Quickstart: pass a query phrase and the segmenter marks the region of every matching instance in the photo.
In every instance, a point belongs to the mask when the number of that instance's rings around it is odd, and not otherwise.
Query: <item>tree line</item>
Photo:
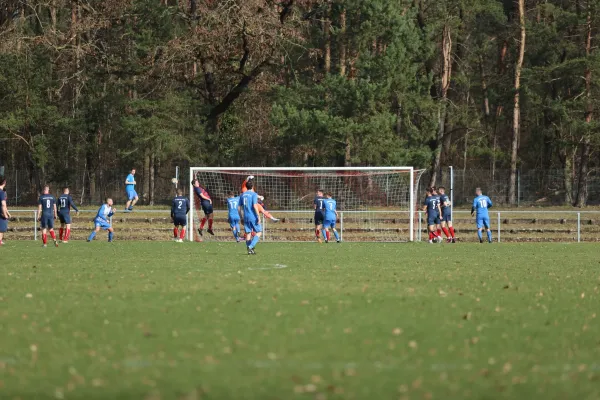
[[[200,166],[358,166],[410,165],[431,170],[428,185],[435,185],[444,165],[489,170],[492,178],[499,169],[509,169],[507,201],[515,205],[517,169],[563,170],[562,202],[584,207],[588,200],[588,180],[599,168],[600,135],[597,120],[599,60],[596,41],[600,0],[32,0],[4,0],[0,12],[0,168],[29,170],[31,185],[38,188],[46,182],[61,184],[77,181],[92,196],[108,172],[141,165],[152,203],[156,177],[176,163]]]

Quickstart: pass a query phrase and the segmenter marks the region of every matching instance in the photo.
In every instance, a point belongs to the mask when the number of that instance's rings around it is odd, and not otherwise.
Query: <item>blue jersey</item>
[[[248,190],[241,195],[240,198],[244,212],[244,221],[258,221],[259,217],[254,208],[254,204],[258,204],[258,197],[257,193],[251,190]]]
[[[173,216],[180,216],[184,217],[188,213],[190,209],[190,205],[189,200],[187,197],[182,196],[178,196],[176,197],[175,197],[172,203],[171,214]]]
[[[7,199],[6,193],[1,189],[0,190],[0,208],[1,206],[2,201],[6,201]],[[6,219],[3,214],[1,208],[0,211],[0,219]]]
[[[440,204],[440,200],[439,196],[433,195],[426,197],[426,198],[423,203],[423,205],[427,206],[427,211],[428,215],[435,215],[439,214],[438,205]]]
[[[335,221],[337,218],[336,210],[337,204],[336,200],[332,198],[328,198],[323,201],[325,212],[325,220],[328,221]]]
[[[114,213],[113,209],[107,204],[103,204],[98,211],[96,217],[95,216],[96,221],[98,221],[108,223],[110,218]]]
[[[71,206],[78,213],[78,209],[75,205],[71,196],[67,194],[62,194],[58,199],[58,209],[59,213],[64,214],[70,214],[70,212]]]
[[[313,203],[315,206],[315,214],[323,214],[324,212],[324,204],[325,198],[321,196],[315,196]]]
[[[444,211],[451,206],[448,205],[444,205],[444,203],[449,202],[449,197],[445,194],[442,195],[439,195],[440,205],[440,206],[443,212]]]
[[[135,182],[135,178],[133,174],[129,174],[126,179],[126,191],[131,191],[135,189],[135,184],[132,182]]]
[[[240,219],[239,210],[238,212],[238,207],[240,204],[240,196],[237,197],[227,198],[228,210],[228,217],[230,220],[233,219]]]
[[[50,194],[42,194],[39,199],[39,203],[42,207],[42,215],[49,216],[53,216],[54,214],[54,207],[56,204],[56,200],[54,196]]]
[[[490,208],[494,205],[493,204],[489,197],[484,195],[480,195],[473,200],[472,211],[476,211],[477,217],[489,217],[488,210]]]

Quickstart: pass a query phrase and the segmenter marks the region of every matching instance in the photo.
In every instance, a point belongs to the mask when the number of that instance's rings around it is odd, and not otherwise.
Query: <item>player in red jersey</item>
[[[201,186],[199,181],[196,178],[193,183],[195,193],[199,201],[205,216],[201,219],[200,226],[198,230],[199,235],[202,236],[204,227],[208,220],[208,228],[207,232],[212,235],[214,235],[213,226],[213,217],[214,213],[213,208],[212,201],[207,191]]]

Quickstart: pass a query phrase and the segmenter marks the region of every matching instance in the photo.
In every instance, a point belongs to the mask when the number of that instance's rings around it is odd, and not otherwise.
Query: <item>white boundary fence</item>
[[[600,211],[546,211],[530,210],[526,211],[503,210],[499,211],[490,211],[490,221],[498,242],[502,242],[502,232],[505,224],[502,219],[524,218],[541,221],[553,214],[560,224],[576,227],[576,242],[582,242],[582,218],[587,219],[593,217],[600,218]],[[339,211],[339,222],[338,230],[342,239],[344,234],[344,216],[356,214],[378,214],[397,215],[409,219],[410,213],[406,211],[391,211]],[[30,210],[16,209],[9,211],[13,217],[25,216],[33,218],[33,239],[38,240],[38,210]],[[425,213],[417,210],[418,215],[414,240],[418,242],[424,240],[423,234],[427,228],[427,223]],[[475,226],[473,222],[467,225],[462,222],[456,226],[460,231],[462,236],[475,233]],[[315,212],[311,210],[295,210],[291,211],[279,210],[272,210],[276,214],[306,214],[308,219]],[[143,210],[142,214],[155,214],[163,218],[170,218],[170,210]],[[470,218],[470,211],[458,210],[452,212],[454,219]],[[91,221],[98,210],[80,210],[80,214],[89,215],[90,230],[92,228]],[[267,221],[263,221],[264,239],[268,241],[269,235],[269,227],[273,224]],[[222,219],[227,219],[227,210],[215,210],[215,217]],[[135,217],[137,213],[126,213],[119,210],[114,217],[118,218],[122,216]],[[54,225],[60,225],[58,219]],[[190,212],[188,220],[192,217]]]

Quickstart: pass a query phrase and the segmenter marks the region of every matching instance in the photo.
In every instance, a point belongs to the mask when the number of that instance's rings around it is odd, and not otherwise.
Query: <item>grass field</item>
[[[42,249],[37,242],[9,242],[0,249],[0,398],[5,399],[321,399],[600,399],[600,247],[595,244],[470,244],[448,245],[404,244],[259,244],[256,257],[245,256],[243,244],[217,243],[118,242],[109,244],[103,239],[90,244],[75,242],[59,247]]]

